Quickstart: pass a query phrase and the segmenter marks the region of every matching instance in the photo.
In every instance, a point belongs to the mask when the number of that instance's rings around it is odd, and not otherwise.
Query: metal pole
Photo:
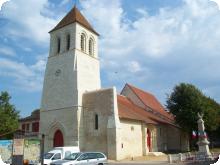
[[[41,145],[41,165],[44,165],[44,144],[45,136],[46,135],[42,134]]]

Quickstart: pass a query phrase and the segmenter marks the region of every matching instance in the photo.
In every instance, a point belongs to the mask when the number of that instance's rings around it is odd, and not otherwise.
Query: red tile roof
[[[140,89],[129,84],[126,84],[136,95],[143,103],[144,105],[157,112],[161,115],[162,115],[170,119],[170,120],[174,120],[174,118],[172,114],[168,113],[156,98],[155,96],[150,93],[147,92]]]
[[[130,100],[127,97],[119,95],[117,97],[118,107],[119,117],[122,118],[136,120],[144,122],[148,124],[159,124],[157,123],[167,124],[171,125],[176,126],[174,123],[168,120],[161,118],[158,116],[136,105]]]
[[[54,31],[63,27],[72,23],[76,22],[80,24],[89,30],[95,33],[95,34],[99,35],[93,28],[90,24],[86,19],[74,5],[74,8],[59,22],[50,32]]]

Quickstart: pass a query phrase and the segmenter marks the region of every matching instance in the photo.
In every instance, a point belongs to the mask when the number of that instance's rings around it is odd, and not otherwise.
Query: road
[[[109,162],[108,165],[209,165],[215,162],[206,162],[194,163],[196,162],[190,163],[185,163],[181,162],[177,163],[171,163],[171,164],[167,162],[151,161],[145,161],[141,162]]]

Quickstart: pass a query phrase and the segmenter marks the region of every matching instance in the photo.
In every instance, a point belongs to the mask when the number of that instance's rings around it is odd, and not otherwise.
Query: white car
[[[73,147],[75,146],[71,147],[71,146],[69,147],[56,147],[52,150],[48,152],[45,154],[44,155],[44,165],[48,165],[53,162],[55,161],[65,159],[63,158],[67,157],[73,153],[80,152],[79,147]]]
[[[82,153],[73,153],[69,156],[65,158],[62,160],[53,162],[53,163],[50,164],[53,165],[102,165],[107,164],[107,158],[103,153],[99,152],[86,152]]]

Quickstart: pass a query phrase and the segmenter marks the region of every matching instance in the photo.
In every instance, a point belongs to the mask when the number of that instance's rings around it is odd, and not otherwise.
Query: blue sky
[[[93,26],[100,33],[99,48],[99,53],[101,64],[101,73],[102,87],[116,86],[119,93],[126,82],[130,83],[147,91],[151,92],[165,105],[166,95],[170,93],[175,85],[181,82],[192,83],[200,89],[207,95],[220,102],[220,53],[220,12],[216,4],[208,0],[117,0],[79,0],[78,7]],[[22,117],[30,114],[32,110],[40,107],[43,79],[48,54],[49,38],[48,33],[73,6],[75,1],[71,0],[11,0],[3,5],[0,14],[0,91],[8,91],[12,97],[12,102],[21,113]]]

